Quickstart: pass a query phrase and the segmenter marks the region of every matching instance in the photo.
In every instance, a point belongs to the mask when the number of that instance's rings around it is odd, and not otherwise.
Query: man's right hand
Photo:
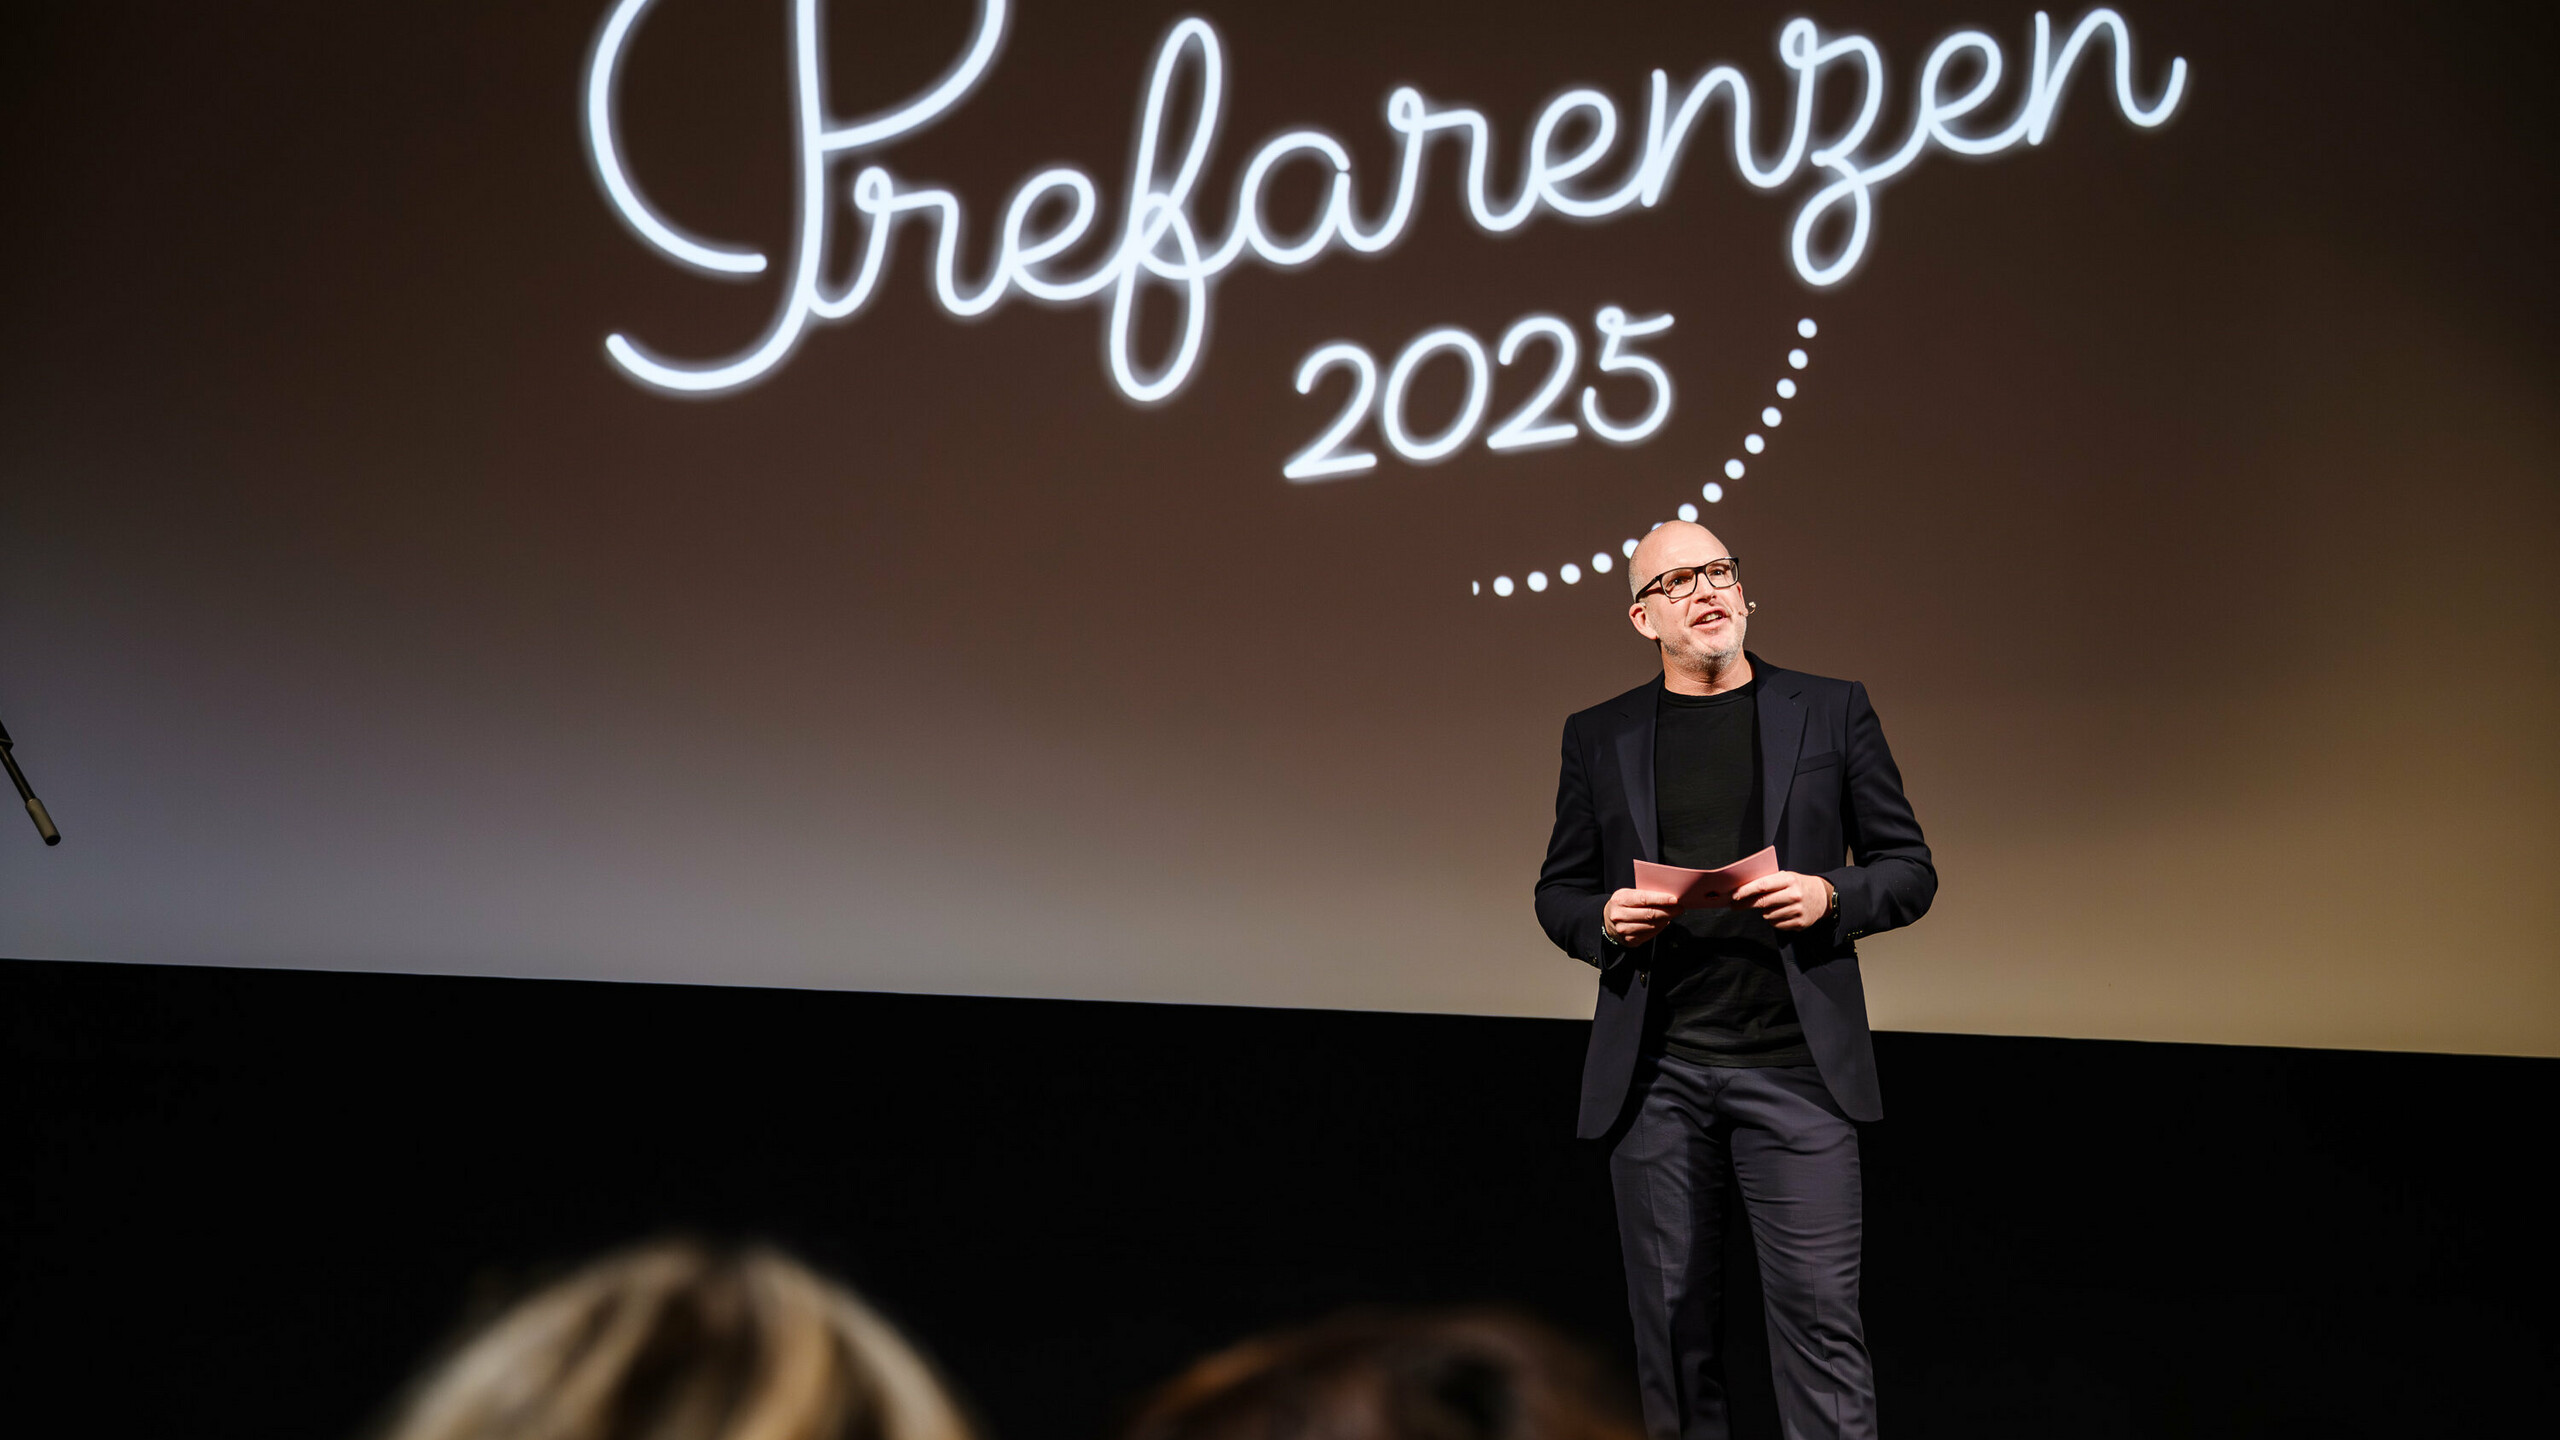
[[[1627,888],[1613,892],[1604,907],[1603,918],[1606,931],[1614,936],[1623,948],[1635,948],[1651,941],[1678,913],[1675,897],[1670,894]]]

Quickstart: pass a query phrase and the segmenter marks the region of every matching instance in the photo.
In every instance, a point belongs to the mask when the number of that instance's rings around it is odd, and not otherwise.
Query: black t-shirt
[[[1686,911],[1653,943],[1656,996],[1647,1045],[1694,1061],[1715,1065],[1757,1067],[1812,1064],[1770,925],[1750,909]],[[1717,869],[1764,847],[1755,681],[1709,697],[1659,691],[1655,748],[1656,811],[1662,863],[1694,869]]]

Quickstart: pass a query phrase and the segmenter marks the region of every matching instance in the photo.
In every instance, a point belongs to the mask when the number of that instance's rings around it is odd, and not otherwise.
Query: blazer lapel
[[[1786,673],[1765,666],[1752,657],[1759,681],[1757,716],[1764,767],[1763,801],[1764,823],[1764,844],[1774,844],[1779,834],[1804,731],[1804,713]]]
[[[1654,764],[1658,684],[1641,688],[1619,711],[1626,722],[1617,735],[1617,756],[1620,774],[1626,786],[1626,802],[1637,833],[1640,858],[1658,862],[1659,850]]]

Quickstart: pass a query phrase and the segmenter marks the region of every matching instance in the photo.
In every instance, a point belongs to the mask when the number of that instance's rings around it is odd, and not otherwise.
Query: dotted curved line
[[[1501,574],[1489,582],[1470,580],[1470,594],[1509,597],[1520,588],[1508,574]],[[1585,565],[1569,560],[1557,567],[1555,578],[1567,585],[1577,584],[1584,577]],[[1606,550],[1595,551],[1587,561],[1589,574],[1609,574],[1617,562]],[[1754,457],[1764,452],[1769,443],[1762,433],[1753,430],[1742,438],[1741,449]],[[1764,429],[1775,430],[1783,423],[1783,411],[1775,403],[1763,407],[1759,418]],[[1781,375],[1773,389],[1780,400],[1793,400],[1800,389],[1792,375]],[[1551,586],[1548,572],[1534,568],[1525,577],[1526,590],[1541,593]],[[1785,360],[1790,371],[1801,372],[1811,363],[1808,350],[1799,347],[1790,349]],[[1725,495],[1723,482],[1709,480],[1700,487],[1701,498],[1710,504],[1719,503]],[[1724,462],[1725,479],[1739,481],[1746,474],[1746,462],[1737,456]],[[1812,318],[1802,318],[1796,326],[1799,337],[1809,341],[1817,336],[1819,327]],[[1700,516],[1697,504],[1684,502],[1676,510],[1677,519],[1693,522]],[[1631,558],[1640,542],[1634,537],[1622,541],[1620,556]]]

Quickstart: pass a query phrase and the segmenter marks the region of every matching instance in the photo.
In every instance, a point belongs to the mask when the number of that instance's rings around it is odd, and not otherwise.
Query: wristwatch
[[[1829,902],[1822,918],[1826,920],[1835,919],[1840,912],[1840,890],[1836,884],[1825,879],[1826,886],[1829,891]]]

